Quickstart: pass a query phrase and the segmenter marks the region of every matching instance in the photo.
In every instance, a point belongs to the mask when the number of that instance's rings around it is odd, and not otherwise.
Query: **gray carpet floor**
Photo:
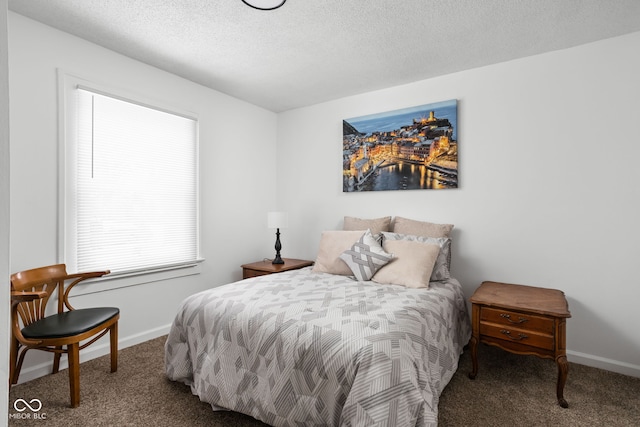
[[[439,406],[439,426],[608,426],[640,426],[640,379],[571,363],[564,394],[570,406],[566,410],[558,406],[555,398],[556,368],[553,361],[532,356],[520,356],[511,354],[489,346],[479,345],[479,374],[473,382],[467,377],[471,364],[468,351],[461,356],[459,368],[441,396]],[[9,426],[214,426],[237,427],[266,426],[253,418],[233,412],[213,412],[208,404],[200,402],[185,385],[168,381],[164,375],[163,356],[165,336],[119,351],[119,370],[111,375],[107,356],[81,363],[81,404],[77,409],[70,408],[67,370],[11,387],[10,393]],[[43,404],[35,420],[30,409],[19,412],[12,406],[17,399],[39,399]]]

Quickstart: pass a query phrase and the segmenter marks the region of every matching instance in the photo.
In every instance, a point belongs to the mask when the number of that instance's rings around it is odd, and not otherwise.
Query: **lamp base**
[[[279,229],[278,227],[276,233],[276,237],[275,248],[276,252],[274,260],[273,259],[272,264],[284,264],[284,262],[281,257],[280,252],[281,248],[282,248],[280,240],[280,234]]]

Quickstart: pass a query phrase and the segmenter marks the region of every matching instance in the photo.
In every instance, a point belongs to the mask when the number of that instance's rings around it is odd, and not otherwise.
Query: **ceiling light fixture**
[[[255,9],[262,10],[273,10],[278,8],[282,6],[287,0],[242,0],[242,2],[251,7]]]

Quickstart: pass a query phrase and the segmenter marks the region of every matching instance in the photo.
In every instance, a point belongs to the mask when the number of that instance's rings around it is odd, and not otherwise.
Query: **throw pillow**
[[[351,231],[331,230],[322,232],[318,253],[312,271],[328,273],[348,276],[352,275],[352,271],[340,257],[343,252],[351,247],[364,233],[363,231]]]
[[[385,251],[394,253],[394,260],[380,270],[373,276],[372,280],[382,284],[392,284],[405,286],[411,288],[425,288],[429,287],[429,282],[433,267],[440,249],[439,245],[433,244],[427,244],[415,241],[401,240],[395,241],[383,241],[383,247]]]
[[[451,247],[451,239],[442,237],[441,238],[425,237],[413,235],[407,235],[395,233],[389,233],[383,232],[382,235],[384,241],[393,240],[403,240],[416,241],[429,244],[437,244],[440,248],[440,250],[434,266],[431,277],[431,281],[440,281],[450,279]]]
[[[386,252],[374,237],[368,228],[364,235],[349,249],[343,252],[340,257],[349,267],[358,281],[368,281],[375,273],[392,259],[393,255]]]

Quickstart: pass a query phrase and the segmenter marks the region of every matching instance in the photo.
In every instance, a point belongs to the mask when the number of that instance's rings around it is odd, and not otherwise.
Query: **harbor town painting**
[[[458,188],[457,100],[446,101],[343,120],[343,192]]]

